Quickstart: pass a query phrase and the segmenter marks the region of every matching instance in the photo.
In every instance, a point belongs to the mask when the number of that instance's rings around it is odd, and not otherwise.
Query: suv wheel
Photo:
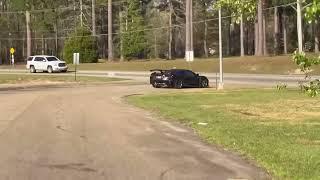
[[[36,70],[34,66],[30,66],[30,73],[36,73]]]
[[[51,66],[48,66],[47,71],[47,72],[51,74],[52,72],[53,74],[53,70]]]

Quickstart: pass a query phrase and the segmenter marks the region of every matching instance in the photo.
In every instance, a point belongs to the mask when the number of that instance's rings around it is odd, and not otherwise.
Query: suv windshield
[[[55,57],[47,57],[47,59],[49,62],[53,61],[57,61],[59,60]]]

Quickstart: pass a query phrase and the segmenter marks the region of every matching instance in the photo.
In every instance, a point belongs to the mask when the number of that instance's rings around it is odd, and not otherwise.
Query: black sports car
[[[150,77],[150,83],[152,86],[156,88],[167,87],[180,89],[184,87],[185,87],[205,88],[209,87],[209,81],[207,77],[203,76],[201,76],[189,70],[178,69],[166,70],[161,70],[157,69],[155,70],[151,70],[152,73]]]

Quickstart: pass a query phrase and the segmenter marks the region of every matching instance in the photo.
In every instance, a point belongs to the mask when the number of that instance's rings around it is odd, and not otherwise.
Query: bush
[[[98,61],[98,56],[96,38],[92,36],[90,31],[84,28],[80,27],[81,28],[77,28],[75,32],[71,34],[69,39],[66,41],[64,49],[64,60],[68,63],[73,63],[73,53],[80,53],[80,62],[83,63],[97,63]]]
[[[300,84],[301,89],[307,94],[312,97],[313,97],[317,96],[320,92],[320,80],[316,80],[312,81],[309,73],[311,72],[311,67],[315,65],[319,65],[320,63],[320,57],[307,57],[305,53],[299,53],[295,52],[293,56],[293,61],[300,67],[301,71],[305,73],[305,79],[309,81],[306,83]]]

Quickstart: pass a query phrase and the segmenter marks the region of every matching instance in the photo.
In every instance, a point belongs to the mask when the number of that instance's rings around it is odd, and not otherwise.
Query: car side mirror
[[[199,76],[201,75],[197,74],[195,75]]]
[[[43,62],[46,62],[46,60],[43,60]]]

